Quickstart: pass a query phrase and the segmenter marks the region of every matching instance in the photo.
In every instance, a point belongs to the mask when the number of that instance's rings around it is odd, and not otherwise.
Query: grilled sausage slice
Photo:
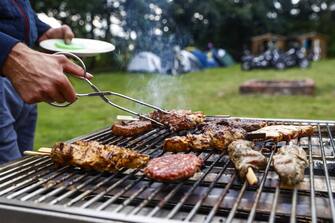
[[[128,137],[144,134],[144,133],[148,132],[153,129],[153,126],[151,122],[149,121],[140,120],[138,121],[122,121],[118,123],[113,124],[112,127],[112,132],[114,135]]]

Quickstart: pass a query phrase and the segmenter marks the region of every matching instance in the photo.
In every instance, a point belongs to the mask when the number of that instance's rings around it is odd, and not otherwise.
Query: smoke
[[[127,89],[134,89],[132,96],[140,100],[165,109],[171,108],[178,109],[186,108],[187,102],[185,95],[186,90],[183,86],[181,78],[179,77],[165,75],[153,74],[133,74],[137,76],[135,80],[131,78],[127,85]],[[146,113],[151,110],[139,104],[135,104],[135,111],[142,113]],[[143,84],[143,88],[139,88],[139,83]]]
[[[174,54],[173,48],[176,46],[185,47],[191,42],[191,38],[189,34],[175,27],[172,31],[169,25],[169,13],[171,4],[169,4],[170,0],[145,0],[141,1],[128,1],[125,7],[126,15],[126,27],[124,27],[130,35],[131,44],[134,56],[137,52],[148,51],[160,56],[163,73],[168,73],[173,66]],[[150,75],[150,79],[147,83],[142,96],[136,96],[140,99],[151,104],[164,108],[168,106],[175,108],[186,108],[185,88],[182,85],[180,77],[176,77],[159,74],[155,75]],[[143,106],[137,105],[136,109],[141,112],[145,112]]]
[[[172,7],[171,1],[167,0],[143,0],[139,1],[127,1],[124,6],[125,14],[126,14],[123,28],[129,35],[129,49],[131,49],[133,55],[143,51],[148,51],[153,53],[160,57],[162,62],[162,73],[168,73],[171,69],[174,57],[174,52],[173,50],[176,45],[182,48],[186,47],[192,41],[192,37],[183,29],[179,29],[172,17],[171,13],[174,9]]]
[[[170,76],[168,77],[160,75],[156,75],[151,79],[147,85],[146,92],[147,97],[146,100],[155,105],[161,107],[166,107],[167,103],[172,104],[174,108],[181,108],[185,107],[186,103],[185,96],[185,89],[182,85],[180,79],[177,77],[172,77]]]

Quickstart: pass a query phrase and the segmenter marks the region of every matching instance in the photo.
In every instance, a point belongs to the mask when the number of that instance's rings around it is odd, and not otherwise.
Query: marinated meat
[[[244,139],[246,132],[244,129],[240,128],[234,128],[227,126],[222,126],[219,128],[217,128],[211,131],[211,130],[206,131],[206,133],[210,135],[211,139],[211,146],[217,149],[223,150],[228,148],[228,145],[234,141],[238,139]]]
[[[228,152],[230,159],[234,164],[235,167],[238,172],[240,177],[243,179],[245,179],[249,167],[253,168],[254,169],[263,169],[266,167],[267,163],[267,159],[261,152],[253,150],[254,144],[255,143],[245,140],[237,140],[233,142],[228,146]]]
[[[254,131],[264,127],[268,125],[267,124],[265,121],[253,120],[238,119],[234,118],[236,119],[227,119],[229,126],[236,128],[242,128],[248,132]]]
[[[95,141],[78,141],[72,144],[64,143],[59,143],[55,145],[52,149],[50,156],[53,161],[58,165],[62,166],[67,165],[77,166],[86,169],[91,169],[102,172],[113,172],[122,168],[139,168],[145,166],[149,160],[149,156],[139,153],[130,149],[125,148],[113,145],[103,145]]]
[[[286,185],[293,185],[297,184],[302,181],[303,181],[304,177],[304,171],[308,164],[307,156],[305,151],[300,147],[296,145],[287,145],[289,146],[284,146],[278,149],[277,153],[273,157],[273,164],[275,170],[279,176],[282,183]]]
[[[212,147],[216,149],[222,150],[226,149],[231,142],[238,139],[244,139],[246,132],[243,128],[233,128],[229,126],[223,125],[219,125],[211,123],[203,127],[204,132],[201,134],[189,134],[186,136],[178,136],[165,139],[164,144],[164,149],[168,151],[175,152],[187,151],[192,150],[203,150]]]
[[[305,126],[285,125],[274,125],[270,126],[267,126],[260,129],[252,132],[253,133],[265,133],[266,135],[266,139],[270,139],[277,142],[280,141],[284,141],[282,140],[288,141],[295,138],[301,137],[312,136],[314,131],[314,130],[313,126]]]
[[[186,130],[191,129],[204,122],[205,116],[202,112],[192,112],[189,110],[172,110],[168,112],[170,113],[164,113],[159,111],[155,111],[149,114],[149,117],[171,127],[169,128],[173,131],[175,131]]]
[[[226,119],[217,121],[211,121],[204,124],[203,123],[203,128],[211,128],[217,126],[223,126],[221,125],[228,126],[234,128],[242,128],[247,132],[249,132],[257,130],[266,126],[267,126],[267,123],[265,121],[253,120],[248,120],[236,118],[228,118],[230,119]]]
[[[211,143],[211,138],[209,135],[205,134],[189,134],[185,136],[177,136],[165,139],[164,144],[163,148],[167,151],[174,152],[183,152],[193,150],[203,150],[209,148]]]
[[[167,155],[160,157],[152,159],[149,161],[147,166],[144,170],[144,174],[148,177],[152,179],[165,182],[183,180],[192,177],[196,172],[200,170],[200,169],[203,164],[203,160],[195,155],[193,154],[170,154],[172,155]]]
[[[153,129],[153,126],[151,122],[149,121],[140,120],[138,121],[122,121],[118,123],[113,124],[112,127],[112,132],[114,135],[127,137],[139,135],[148,132]]]
[[[190,150],[191,148],[189,145],[189,141],[187,137],[188,136],[173,136],[175,137],[165,138],[163,146],[164,150],[172,152],[185,152]]]

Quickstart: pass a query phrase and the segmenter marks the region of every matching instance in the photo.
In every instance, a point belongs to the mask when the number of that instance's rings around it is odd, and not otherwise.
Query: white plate
[[[50,39],[40,42],[40,47],[41,47],[47,50],[57,52],[70,52],[82,57],[94,56],[98,54],[105,53],[113,51],[116,47],[112,44],[104,41],[90,39],[74,38],[68,48],[66,45],[64,48],[63,40],[59,39]],[[72,47],[70,46],[75,46],[77,47]]]

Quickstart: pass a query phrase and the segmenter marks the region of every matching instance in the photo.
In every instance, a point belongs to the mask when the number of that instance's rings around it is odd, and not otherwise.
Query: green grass
[[[243,73],[238,65],[228,68],[211,69],[196,73],[188,74],[176,77],[161,75],[117,73],[98,73],[92,81],[103,90],[110,90],[122,93],[169,109],[176,108],[185,108],[203,111],[207,114],[229,114],[235,116],[262,117],[287,118],[326,119],[335,119],[335,60],[326,60],[317,63],[313,63],[311,69],[303,70],[296,68],[283,71],[269,70],[257,70]],[[107,105],[98,98],[82,98],[68,108],[55,108],[45,104],[39,104],[39,116],[36,137],[36,148],[43,146],[49,146],[58,141],[65,140],[108,126],[115,120],[116,115],[125,113]],[[271,96],[253,95],[247,96],[239,94],[238,87],[242,82],[253,78],[270,79],[294,79],[311,78],[315,80],[317,85],[316,95],[312,97],[306,96]],[[90,92],[91,90],[84,82],[77,80],[72,80],[77,92]],[[141,112],[149,111],[137,105],[115,98],[114,101]]]

